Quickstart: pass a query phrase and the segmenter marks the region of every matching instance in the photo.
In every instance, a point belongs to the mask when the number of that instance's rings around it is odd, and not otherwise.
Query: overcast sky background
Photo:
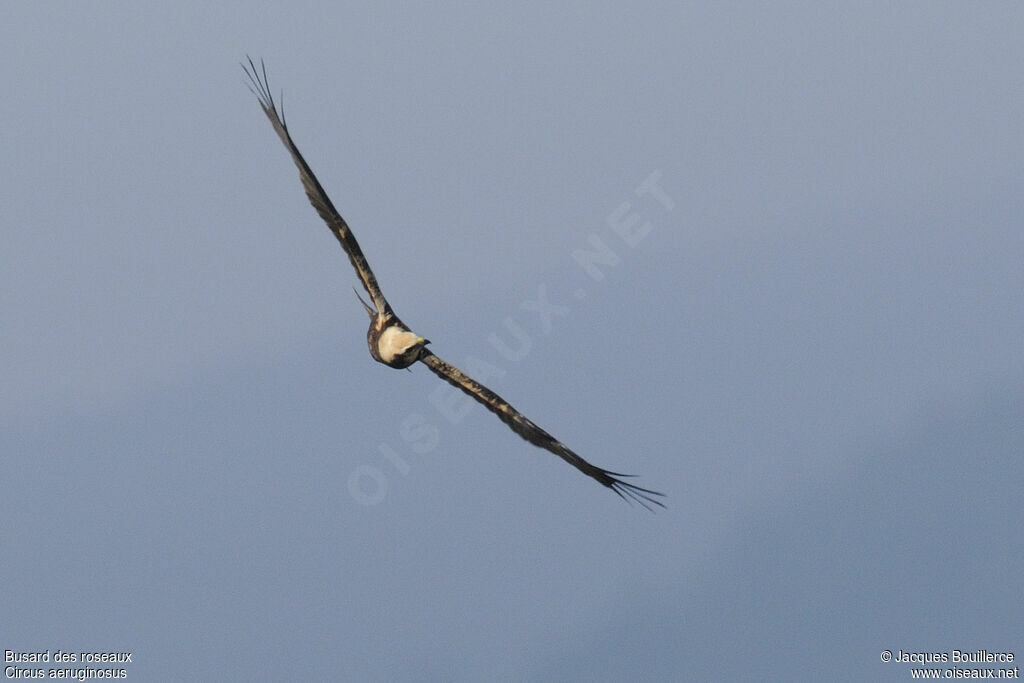
[[[354,4],[8,3],[0,25],[3,230],[0,344],[0,649],[133,651],[130,680],[908,680],[910,665],[880,662],[881,651],[1024,650],[1024,515],[1020,506],[1024,445],[1024,9],[1017,3],[664,4],[578,3],[565,8]],[[295,171],[237,67],[247,53],[264,59],[298,145],[356,234],[395,310],[453,364],[487,369],[487,384],[587,459],[665,493],[667,509],[652,515],[621,500],[477,408],[454,420],[437,409],[441,382],[422,366],[396,373],[369,358],[353,268],[305,199]],[[597,279],[572,256],[598,239],[616,254]],[[642,239],[627,245],[608,221],[633,219]],[[635,189],[655,173],[668,201]],[[542,296],[562,312],[546,320],[534,309]],[[491,335],[520,350],[518,360],[501,355]]]

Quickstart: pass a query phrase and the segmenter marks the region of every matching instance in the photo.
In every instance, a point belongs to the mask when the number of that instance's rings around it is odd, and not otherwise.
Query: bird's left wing
[[[453,386],[457,387],[482,404],[521,437],[531,443],[553,453],[624,498],[629,497],[649,510],[651,505],[664,506],[657,498],[664,494],[628,483],[619,478],[630,476],[607,471],[589,463],[523,415],[498,395],[434,354],[425,348],[419,360],[429,367],[433,372]]]
[[[290,136],[283,114],[283,105],[280,114],[269,89],[264,63],[258,71],[250,57],[247,65],[241,64],[250,81],[253,92],[258,98],[261,106],[276,132],[290,153],[300,173],[300,177],[310,202],[339,241],[349,258],[378,313],[390,313],[391,309],[381,291],[374,275],[355,237],[347,224],[337,211]]]

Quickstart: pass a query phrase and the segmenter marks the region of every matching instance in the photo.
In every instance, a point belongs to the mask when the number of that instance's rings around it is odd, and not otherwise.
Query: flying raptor
[[[247,65],[242,65],[263,110],[297,166],[308,199],[340,243],[356,271],[373,305],[361,301],[371,320],[367,335],[370,354],[377,361],[393,368],[406,368],[419,361],[448,383],[460,389],[483,405],[523,439],[558,456],[625,499],[633,499],[649,510],[651,505],[664,506],[657,498],[664,494],[623,481],[622,477],[631,476],[608,471],[589,463],[519,412],[498,395],[437,356],[427,346],[428,340],[409,329],[398,317],[384,296],[370,267],[352,231],[332,203],[290,136],[283,113],[283,108],[279,111],[271,94],[264,64],[258,70],[250,57]]]

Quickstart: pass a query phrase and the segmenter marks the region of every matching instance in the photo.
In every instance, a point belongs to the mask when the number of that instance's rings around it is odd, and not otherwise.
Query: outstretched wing
[[[419,360],[445,381],[463,391],[482,404],[521,437],[534,445],[548,450],[624,498],[629,497],[650,511],[651,505],[664,506],[657,498],[663,494],[628,483],[619,478],[630,476],[607,471],[589,463],[523,415],[502,398],[425,348]]]
[[[295,164],[299,168],[300,177],[310,202],[335,235],[348,256],[378,313],[391,313],[390,306],[381,292],[375,277],[355,238],[345,220],[341,217],[296,146],[289,133],[285,121],[282,107],[279,113],[269,88],[264,64],[257,70],[251,58],[248,58],[248,66],[241,64],[251,83],[253,92],[258,98],[262,108],[280,138],[290,153]]]

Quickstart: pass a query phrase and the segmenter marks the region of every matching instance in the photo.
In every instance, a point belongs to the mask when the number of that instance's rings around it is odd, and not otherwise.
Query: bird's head
[[[368,339],[371,355],[380,362],[394,368],[405,368],[416,362],[420,357],[425,346],[430,343],[427,339],[411,331],[399,322],[393,320],[380,329],[375,323],[371,323]]]

